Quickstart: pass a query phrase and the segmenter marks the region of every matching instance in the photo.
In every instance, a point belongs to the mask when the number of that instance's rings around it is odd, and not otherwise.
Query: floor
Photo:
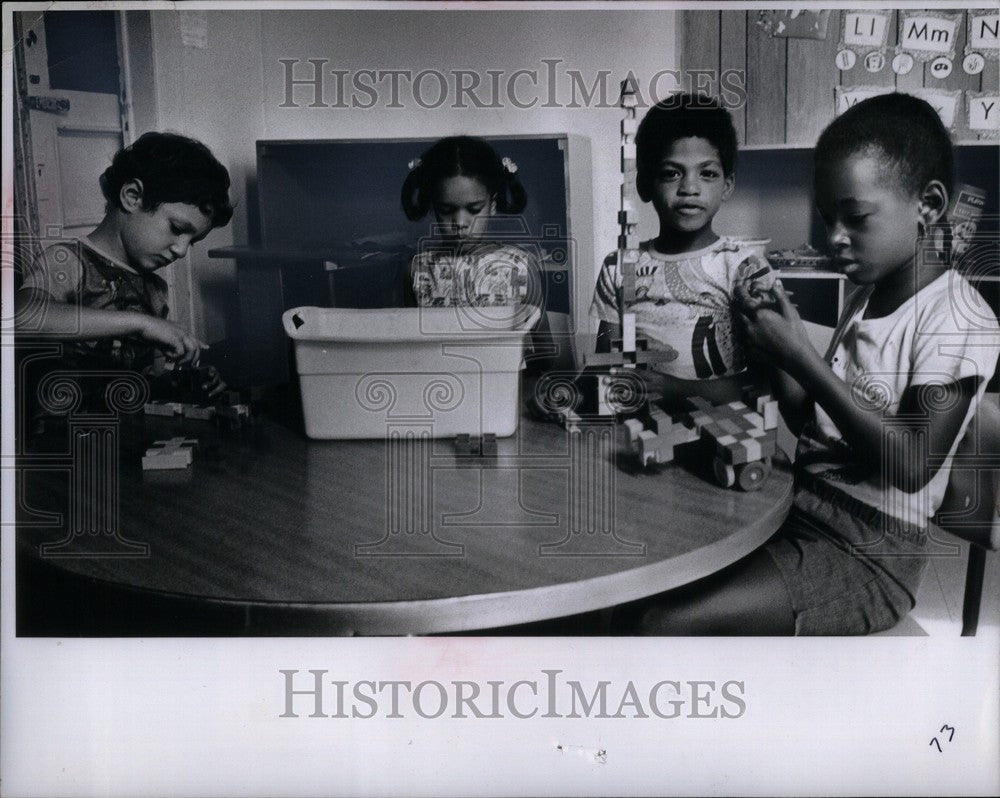
[[[931,559],[918,593],[916,606],[910,615],[929,637],[959,637],[962,624],[961,619],[968,545],[961,541],[961,553],[957,556],[942,556]],[[989,630],[996,636],[1000,622],[1000,552],[990,552],[987,557],[978,635]],[[949,542],[958,542],[953,538],[949,538]]]

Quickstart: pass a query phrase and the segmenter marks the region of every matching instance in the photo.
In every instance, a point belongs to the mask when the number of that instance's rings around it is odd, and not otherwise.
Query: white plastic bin
[[[394,431],[443,437],[461,434],[510,436],[517,430],[519,379],[525,337],[538,319],[539,309],[526,306],[519,308],[429,308],[349,309],[293,308],[283,314],[284,329],[294,342],[296,366],[300,378],[306,433],[312,439],[382,438]]]

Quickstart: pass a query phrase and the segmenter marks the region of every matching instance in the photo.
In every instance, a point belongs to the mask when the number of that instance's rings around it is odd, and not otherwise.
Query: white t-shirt
[[[627,304],[626,311],[635,314],[637,335],[647,338],[649,349],[667,353],[668,359],[653,366],[659,371],[683,379],[706,379],[732,375],[745,369],[744,350],[733,324],[732,307],[735,285],[741,280],[763,271],[756,279],[766,288],[774,279],[766,260],[736,239],[724,237],[704,249],[673,255],[658,252],[651,241],[642,242],[635,271],[635,300]],[[619,325],[619,304],[622,276],[616,250],[606,258],[598,277],[590,314],[603,322]]]
[[[922,528],[938,509],[947,487],[954,453],[994,371],[1000,351],[1000,334],[996,316],[976,289],[955,271],[943,274],[885,317],[863,319],[872,289],[858,291],[844,312],[826,357],[834,373],[848,385],[861,407],[884,409],[889,425],[898,411],[902,395],[909,386],[952,383],[970,376],[981,378],[958,435],[947,452],[927,452],[920,456],[940,468],[924,488],[910,495],[885,483],[881,475],[894,464],[879,462],[879,451],[853,453],[824,409],[816,404],[815,421],[807,425],[800,438],[797,459],[810,472],[859,500],[905,522]],[[931,414],[941,399],[931,387],[922,399]]]

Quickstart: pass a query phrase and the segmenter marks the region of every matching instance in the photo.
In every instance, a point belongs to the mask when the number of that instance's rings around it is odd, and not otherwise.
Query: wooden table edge
[[[737,533],[676,557],[597,577],[508,591],[436,598],[377,602],[306,602],[222,598],[123,584],[100,577],[85,577],[89,582],[121,593],[217,607],[244,608],[247,628],[259,627],[263,618],[273,616],[262,624],[269,629],[281,629],[283,617],[288,620],[289,635],[300,633],[312,636],[395,635],[441,634],[485,630],[549,620],[608,608],[671,590],[706,577],[738,561],[764,544],[781,525],[791,504],[793,485],[789,463],[776,461],[773,476],[784,479],[785,489],[766,513]],[[186,635],[179,629],[178,638]]]

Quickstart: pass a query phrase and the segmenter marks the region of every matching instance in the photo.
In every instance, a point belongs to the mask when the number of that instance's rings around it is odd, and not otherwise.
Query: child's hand
[[[208,345],[200,341],[183,328],[167,320],[149,316],[143,316],[140,334],[143,338],[156,344],[161,348],[168,359],[183,365],[196,364],[202,349],[207,349]]]
[[[736,291],[737,304],[736,312],[743,326],[748,343],[752,349],[768,354],[778,363],[786,362],[795,358],[804,346],[809,346],[807,334],[798,312],[791,303],[779,281],[765,295],[753,296],[747,286],[737,284]]]
[[[227,386],[214,366],[206,366],[206,380],[202,383],[201,388],[207,392],[209,397],[214,399],[223,393]]]
[[[621,382],[624,390],[629,393],[634,389],[637,395],[634,400],[630,400],[629,404],[637,406],[646,400],[659,401],[669,394],[669,378],[664,374],[651,368],[634,368],[617,367],[610,369],[610,376]]]
[[[738,309],[754,313],[763,308],[776,308],[778,303],[776,298],[772,291],[771,287],[766,287],[759,281],[739,281],[735,286],[734,293]],[[778,285],[777,281],[774,285]]]

